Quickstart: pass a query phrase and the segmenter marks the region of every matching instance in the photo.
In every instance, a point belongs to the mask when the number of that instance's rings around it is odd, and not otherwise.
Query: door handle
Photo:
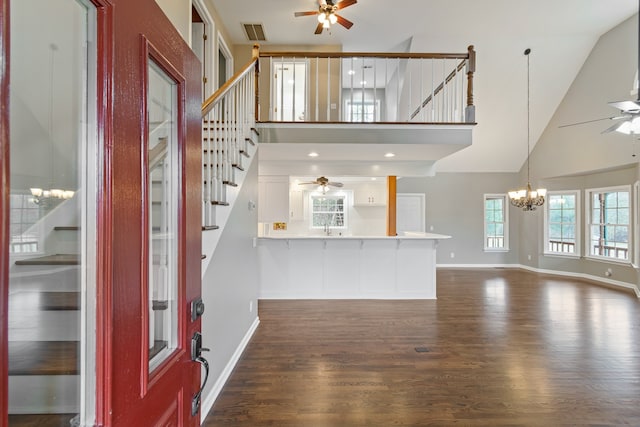
[[[202,352],[211,350],[202,347],[202,334],[199,332],[195,332],[191,340],[191,360],[198,363],[205,368],[205,377],[198,391],[192,399],[191,415],[194,416],[198,413],[201,403],[201,395],[208,380],[209,372],[209,365],[207,360],[202,356]]]

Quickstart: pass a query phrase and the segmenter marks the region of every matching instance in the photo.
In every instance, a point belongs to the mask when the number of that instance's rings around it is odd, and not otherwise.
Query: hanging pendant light
[[[74,196],[75,191],[53,188],[53,182],[55,178],[54,137],[53,119],[54,99],[54,64],[55,53],[58,49],[57,44],[51,43],[49,47],[51,51],[50,56],[50,72],[49,87],[50,89],[48,115],[48,134],[50,150],[49,156],[49,160],[51,164],[50,177],[51,180],[49,189],[37,187],[31,187],[30,190],[34,204],[41,204],[42,201],[49,199],[60,199],[65,200],[70,199]]]
[[[530,182],[530,96],[530,74],[529,55],[532,50],[528,48],[524,51],[524,55],[527,56],[527,157],[526,161],[527,165],[527,184],[525,189],[515,190],[508,193],[512,205],[521,208],[525,211],[532,211],[536,209],[536,206],[541,206],[544,204],[546,193],[546,189],[542,188],[536,190],[532,190]]]

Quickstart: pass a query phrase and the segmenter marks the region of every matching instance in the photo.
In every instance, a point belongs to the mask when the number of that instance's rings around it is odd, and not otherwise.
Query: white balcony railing
[[[334,52],[260,52],[259,57],[260,64],[258,121],[291,122],[335,122],[396,123],[416,122],[421,123],[475,123],[475,112],[473,102],[473,75],[475,71],[475,52],[471,45],[467,52],[459,54],[435,53],[356,53]]]

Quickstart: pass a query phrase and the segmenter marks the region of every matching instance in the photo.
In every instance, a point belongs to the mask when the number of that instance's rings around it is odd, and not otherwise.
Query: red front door
[[[104,306],[103,346],[110,358],[105,359],[103,383],[98,389],[110,391],[102,396],[104,424],[114,426],[199,426],[199,413],[192,411],[192,401],[200,387],[200,365],[191,360],[191,342],[193,334],[200,329],[200,318],[192,319],[191,305],[201,294],[200,179],[201,169],[200,62],[153,0],[113,0],[113,73],[111,145],[106,167],[111,181],[111,192],[109,196],[111,233],[106,242],[111,260],[111,276],[104,285],[112,300]]]
[[[200,318],[192,315],[192,304],[201,294],[200,179],[201,98],[200,63],[154,0],[86,0],[86,4],[96,8],[97,84],[89,103],[95,102],[99,170],[89,170],[96,175],[97,199],[95,328],[85,333],[95,335],[95,371],[82,373],[91,381],[95,378],[95,396],[83,396],[95,402],[95,424],[102,426],[199,426],[200,415],[192,402],[200,387],[200,365],[191,360],[191,338],[200,328]],[[9,0],[0,0],[0,425],[7,425],[7,354],[8,244],[10,176],[9,163]],[[94,356],[92,348],[86,356]]]

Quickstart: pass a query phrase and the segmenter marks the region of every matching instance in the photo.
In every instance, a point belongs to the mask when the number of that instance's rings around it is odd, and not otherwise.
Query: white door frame
[[[204,0],[192,0],[191,5],[196,9],[203,20],[207,37],[204,42],[204,46],[206,62],[204,65],[204,74],[207,79],[203,86],[205,97],[212,95],[214,91],[214,86],[213,79],[217,55],[217,50],[214,49],[214,40],[212,36],[215,32],[215,23],[206,5]],[[191,22],[190,23],[189,39],[190,46],[193,46]],[[215,88],[218,88],[216,83]]]

